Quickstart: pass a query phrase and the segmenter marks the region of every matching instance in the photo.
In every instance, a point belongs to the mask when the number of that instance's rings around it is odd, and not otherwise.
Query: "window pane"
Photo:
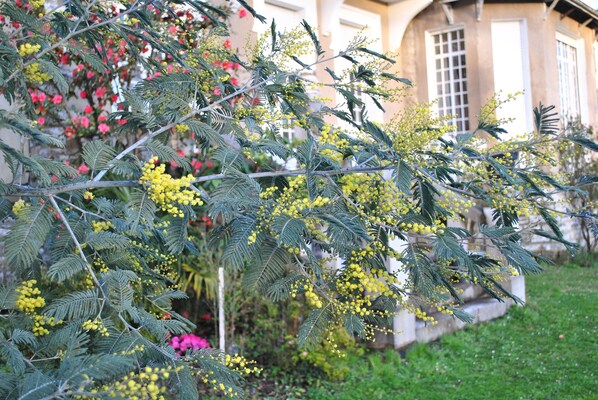
[[[459,132],[462,132],[469,127],[468,118],[468,111],[466,71],[466,60],[464,36],[463,29],[452,29],[452,30],[435,34],[433,35],[434,51],[434,62],[431,64],[436,67],[432,72],[437,82],[430,83],[436,88],[435,98],[430,100],[439,99],[436,104],[439,116],[445,116],[449,115],[454,117],[448,124],[456,126]]]

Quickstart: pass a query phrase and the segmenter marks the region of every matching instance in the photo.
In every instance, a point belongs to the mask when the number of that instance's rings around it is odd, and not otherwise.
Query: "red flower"
[[[107,116],[101,115],[97,118],[99,119],[97,120],[101,122],[106,121],[107,118],[105,117]]]
[[[87,105],[84,109],[84,112],[87,114],[91,114],[93,111],[93,107],[91,105]]]
[[[206,163],[206,167],[208,168],[212,168],[214,165],[211,161],[207,161]]]
[[[231,77],[230,80],[231,84],[235,86],[238,86],[238,79],[234,77]]]
[[[117,101],[119,97],[117,94],[113,94],[111,97],[111,102],[113,103]]]
[[[224,44],[224,48],[228,49],[231,48],[232,45],[230,40],[226,39],[228,40],[225,40]]]
[[[70,138],[74,136],[75,131],[74,127],[70,126],[66,126],[64,134],[65,134],[65,137]]]
[[[65,65],[68,64],[69,54],[70,53],[66,53],[62,55],[61,58],[60,62]]]
[[[45,123],[45,118],[43,117],[39,117],[38,120],[39,125],[44,125]]]
[[[214,94],[217,95],[221,95],[221,93],[218,87],[215,87],[213,91]]]
[[[89,167],[84,164],[83,164],[77,168],[77,172],[80,174],[87,174],[89,171]]]
[[[80,97],[83,99],[87,98],[87,92],[84,90],[80,92]]]
[[[118,124],[121,125],[123,125],[127,123],[127,120],[122,118],[118,120]]]
[[[31,98],[33,103],[34,103],[38,102],[39,98],[37,94],[35,93],[31,93]]]
[[[239,12],[239,17],[242,18],[246,17],[247,15],[247,11],[245,9],[241,9]]]

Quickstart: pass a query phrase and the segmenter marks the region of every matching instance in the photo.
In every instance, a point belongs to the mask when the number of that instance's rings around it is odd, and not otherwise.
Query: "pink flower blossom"
[[[104,96],[108,91],[108,89],[104,87],[101,87],[95,90],[94,95],[98,98],[100,98]]]
[[[183,334],[179,336],[175,336],[169,341],[169,346],[176,350],[178,355],[180,355],[188,350],[194,350],[210,348],[210,346],[206,339],[200,337],[192,333],[190,334]]]
[[[221,93],[218,87],[215,87],[213,91],[214,94],[217,95],[221,95]]]
[[[93,111],[93,107],[89,105],[88,105],[84,108],[84,112],[87,114],[91,114]]]
[[[45,123],[45,118],[43,117],[39,117],[38,120],[37,119],[39,125],[44,125]]]
[[[94,77],[95,73],[92,71],[88,71],[86,75],[87,79],[90,79]]]
[[[103,123],[101,123],[100,125],[99,123],[98,129],[102,134],[106,134],[110,129],[110,128],[107,124]]]
[[[38,96],[39,101],[41,102],[45,102],[47,98],[46,94],[42,92]]]
[[[39,101],[39,98],[37,93],[31,93],[31,98],[33,103],[35,103]]]
[[[83,99],[87,98],[87,92],[84,90],[80,92],[80,97]]]
[[[231,84],[235,86],[238,86],[238,79],[234,77],[231,77],[230,80]]]
[[[99,119],[97,120],[101,122],[106,121],[107,118],[105,117],[107,116],[101,115],[97,118]]]
[[[63,99],[63,97],[62,96],[57,94],[58,95],[53,96],[52,101],[53,104],[57,105],[61,103]]]
[[[88,128],[90,123],[88,117],[84,116],[81,119],[81,125],[86,128]]]
[[[247,11],[245,9],[241,9],[239,12],[239,17],[242,18],[246,17],[247,15]]]
[[[230,40],[229,41],[228,39],[224,41],[224,48],[228,49],[231,48],[232,44]]]
[[[121,125],[123,125],[127,123],[127,120],[122,118],[118,120],[118,124]]]
[[[80,174],[87,174],[89,171],[89,167],[84,164],[83,164],[77,168],[77,172]]]

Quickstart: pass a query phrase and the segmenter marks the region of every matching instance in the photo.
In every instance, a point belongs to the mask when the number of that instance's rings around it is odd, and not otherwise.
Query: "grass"
[[[461,332],[445,336],[438,343],[412,346],[404,359],[392,350],[347,359],[352,371],[344,382],[322,382],[308,390],[301,398],[319,400],[407,399],[411,400],[490,399],[576,399],[598,399],[598,261],[592,267],[584,268],[574,264],[547,267],[543,274],[527,277],[527,307],[513,307],[505,317],[488,324],[472,326]]]

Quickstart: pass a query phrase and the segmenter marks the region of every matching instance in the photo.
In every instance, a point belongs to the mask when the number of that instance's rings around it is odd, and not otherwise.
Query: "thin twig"
[[[76,246],[78,250],[80,256],[84,262],[89,274],[90,274],[94,283],[100,290],[105,299],[105,295],[97,278],[94,272],[83,251],[82,247],[72,229],[67,219],[60,208],[55,199],[54,196],[50,196],[49,198],[52,205],[58,214],[60,218]]]

